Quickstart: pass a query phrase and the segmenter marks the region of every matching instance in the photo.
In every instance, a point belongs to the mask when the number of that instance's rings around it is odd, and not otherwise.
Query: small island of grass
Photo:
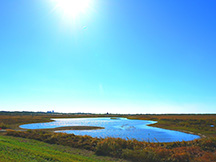
[[[67,126],[65,127],[58,127],[54,128],[40,129],[36,129],[38,130],[42,130],[53,131],[68,130],[91,130],[104,129],[104,127],[92,126]]]

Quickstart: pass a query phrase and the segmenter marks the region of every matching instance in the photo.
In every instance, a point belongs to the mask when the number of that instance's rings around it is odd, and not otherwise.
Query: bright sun
[[[71,18],[75,18],[79,15],[84,13],[90,8],[91,4],[90,4],[92,0],[53,0],[55,4],[55,10],[59,10],[65,17]]]

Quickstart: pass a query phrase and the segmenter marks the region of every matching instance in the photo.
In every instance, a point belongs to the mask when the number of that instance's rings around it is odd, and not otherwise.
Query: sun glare
[[[71,18],[75,18],[79,15],[84,14],[82,13],[88,12],[86,11],[90,8],[90,4],[92,0],[53,0],[55,4],[55,9],[60,11],[64,16],[65,17]]]

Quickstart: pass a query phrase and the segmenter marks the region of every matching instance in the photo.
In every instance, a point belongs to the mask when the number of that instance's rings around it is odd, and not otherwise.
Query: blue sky
[[[216,113],[216,9],[216,1],[212,0],[205,1],[199,0],[183,0],[179,1],[167,0],[91,0],[91,4],[85,13],[81,13],[75,17],[66,17],[62,10],[54,10],[56,3],[50,0],[23,0],[15,1],[1,0],[0,6],[0,110],[17,111],[43,111],[54,110],[59,112],[126,113]]]

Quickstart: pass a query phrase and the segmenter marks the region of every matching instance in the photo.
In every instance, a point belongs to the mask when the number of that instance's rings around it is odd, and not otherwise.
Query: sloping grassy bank
[[[127,160],[133,161],[148,162],[209,162],[216,161],[216,137],[198,139],[193,141],[183,142],[159,143],[140,142],[136,140],[126,140],[118,138],[104,138],[106,139],[99,138],[95,138],[88,136],[79,136],[71,134],[59,133],[55,133],[43,131],[7,131],[7,135],[26,138],[35,139],[46,142],[51,144],[55,144],[85,149],[89,150],[94,151],[96,155],[109,156],[119,158],[123,158]]]
[[[81,149],[77,149],[65,146],[57,145],[53,145],[42,142],[36,140],[20,138],[16,137],[2,136],[0,134],[0,161],[3,162],[29,162],[33,161],[38,162],[38,161],[43,162],[49,161],[62,162],[102,162],[123,161],[124,160],[107,157],[99,156],[94,155],[94,152]]]

